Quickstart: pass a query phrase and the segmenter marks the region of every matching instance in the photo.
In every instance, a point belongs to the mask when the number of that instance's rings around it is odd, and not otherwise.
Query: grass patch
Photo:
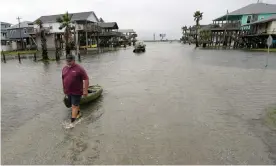
[[[257,49],[248,49],[246,50],[253,51],[266,52],[269,50],[266,48],[259,48]],[[276,52],[276,48],[270,48],[270,52]]]
[[[24,54],[30,54],[39,53],[39,51],[35,50],[28,50],[24,51],[5,51],[1,52],[4,53],[6,55],[18,55],[19,52],[21,55]]]
[[[232,46],[230,49],[235,50],[251,51],[258,52],[266,52],[269,50],[266,48],[258,48],[254,49],[240,48],[242,49],[237,48],[233,49]],[[229,48],[230,47],[220,46],[206,46],[204,49],[201,45],[199,48],[203,50],[205,49],[206,50],[212,49],[216,50],[220,49],[218,50],[222,50],[226,49],[229,50]],[[270,52],[276,52],[276,48],[270,48]]]
[[[269,108],[268,110],[267,108],[266,116],[265,120],[268,125],[274,129],[276,129],[276,108]]]

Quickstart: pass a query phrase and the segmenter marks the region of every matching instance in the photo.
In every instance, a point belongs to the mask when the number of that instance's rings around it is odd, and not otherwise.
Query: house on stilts
[[[274,39],[275,39],[276,26],[275,22],[276,18],[275,16],[276,12],[276,4],[257,3],[253,3],[244,7],[219,17],[213,20],[213,24],[212,24],[205,30],[210,32],[210,37],[208,41],[207,45],[212,46],[220,46],[236,48],[242,48],[265,47],[264,42],[270,33],[272,34]]]
[[[96,47],[108,47],[111,45],[116,46],[120,45],[119,41],[126,36],[121,32],[119,30],[119,25],[115,22],[106,22],[101,18],[99,19],[93,11],[88,11],[90,12],[68,13],[71,17],[71,23],[75,28],[72,33],[72,37],[75,42],[76,47],[74,48],[77,50],[86,49]],[[59,29],[60,25],[61,24],[57,22],[57,18],[61,17],[63,14],[54,15],[42,16],[37,19],[31,23],[28,23],[34,27],[33,31],[28,33],[35,39],[38,49],[41,49],[41,39],[39,34],[40,30],[38,25],[36,25],[36,20],[41,20],[43,28],[45,29],[46,33],[47,46],[48,50],[56,50],[57,53],[60,53],[60,51],[64,50],[65,46],[64,41],[64,29]]]

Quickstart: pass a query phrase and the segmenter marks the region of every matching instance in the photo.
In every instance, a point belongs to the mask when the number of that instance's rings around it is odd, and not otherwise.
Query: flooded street
[[[65,107],[62,101],[64,95],[62,90],[61,71],[66,62],[53,62],[46,64],[25,59],[20,64],[15,60],[9,60],[6,64],[2,63],[2,85],[1,89],[2,117],[2,164],[169,164],[276,164],[276,132],[271,130],[263,124],[262,116],[266,108],[276,104],[276,54],[269,54],[269,67],[265,68],[265,53],[234,51],[204,50],[196,49],[192,46],[177,43],[147,43],[147,49],[145,53],[134,54],[131,47],[114,52],[84,56],[80,64],[86,69],[90,79],[90,84],[98,84],[104,87],[102,98],[82,108],[83,114],[83,121],[72,130],[64,129],[61,123],[70,118],[70,110]]]

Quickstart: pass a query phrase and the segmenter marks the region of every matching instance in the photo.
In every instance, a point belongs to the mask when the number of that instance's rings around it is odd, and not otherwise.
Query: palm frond
[[[75,29],[75,26],[71,26],[70,29],[73,30]]]
[[[67,17],[66,12],[63,16],[62,14],[62,18],[63,22],[66,22],[67,21]]]
[[[62,23],[59,28],[61,31],[65,26],[66,28],[66,24]]]
[[[39,19],[38,18],[35,22],[35,24],[40,25],[42,24],[42,21]]]
[[[55,20],[59,23],[62,23],[63,21],[64,20],[60,17],[59,17]]]

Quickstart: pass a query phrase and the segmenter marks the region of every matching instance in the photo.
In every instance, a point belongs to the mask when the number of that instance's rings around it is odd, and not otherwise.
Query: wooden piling
[[[34,53],[34,61],[38,60],[37,59],[36,53]]]
[[[218,47],[219,41],[218,43],[219,37],[218,36],[218,32],[216,32],[216,41],[215,46]]]
[[[2,50],[1,54],[2,53],[4,63],[6,63],[6,60],[4,52]]]
[[[230,50],[232,43],[232,39],[233,33],[232,31],[229,35],[229,48]]]
[[[21,64],[21,60],[20,53],[18,53],[18,59]]]

